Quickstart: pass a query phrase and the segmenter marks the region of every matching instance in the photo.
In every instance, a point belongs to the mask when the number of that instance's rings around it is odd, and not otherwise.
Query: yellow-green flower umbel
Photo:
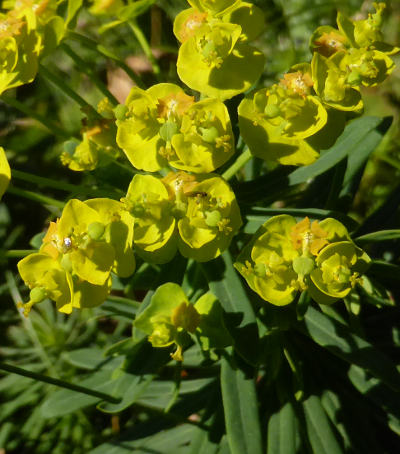
[[[109,293],[111,284],[111,271],[122,277],[126,277],[134,273],[135,263],[133,251],[133,217],[124,210],[122,203],[108,199],[93,199],[83,202],[72,198],[66,205],[60,219],[51,223],[38,253],[31,254],[18,262],[18,268],[22,278],[31,290],[31,297],[29,302],[22,306],[26,315],[32,306],[47,297],[56,301],[58,311],[70,313],[74,307],[80,308],[97,306],[103,302]]]
[[[317,159],[319,153],[305,140],[320,131],[327,123],[327,112],[313,90],[313,81],[311,75],[311,69],[309,64],[304,63],[294,66],[279,83],[268,89],[260,89],[252,95],[243,99],[238,109],[241,135],[252,153],[256,156],[267,161],[273,161],[288,165],[308,165]]]
[[[150,262],[163,263],[169,261],[175,254],[178,247],[184,257],[192,258],[198,261],[207,261],[216,257],[228,247],[233,236],[238,230],[242,222],[238,205],[234,193],[224,179],[214,174],[198,176],[190,175],[182,171],[176,173],[170,172],[163,180],[149,175],[135,175],[128,189],[126,197],[123,201],[130,212],[135,218],[135,245],[138,253]]]
[[[151,172],[157,171],[168,165],[178,169],[199,173],[211,172],[225,163],[234,154],[234,140],[229,115],[227,109],[223,103],[216,99],[205,99],[195,103],[193,96],[187,96],[181,88],[174,84],[163,83],[154,86],[145,91],[136,87],[131,92],[126,101],[124,109],[120,113],[118,122],[117,143],[123,150],[134,167]]]
[[[257,80],[263,69],[265,59],[262,53],[254,47],[248,44],[249,40],[254,39],[262,30],[264,26],[263,12],[258,8],[248,3],[239,1],[199,1],[190,2],[193,7],[183,11],[176,17],[174,25],[174,33],[182,44],[179,51],[177,65],[178,75],[185,84],[207,96],[225,100],[245,91]]]
[[[353,111],[359,114],[362,110],[363,106],[359,89],[360,85],[369,86],[374,86],[384,81],[394,68],[394,61],[388,56],[395,54],[399,49],[384,42],[380,28],[382,23],[382,13],[385,7],[385,3],[373,3],[377,13],[369,14],[367,19],[354,21],[339,12],[337,16],[338,29],[328,26],[320,26],[311,37],[310,46],[313,52],[312,67],[313,79],[315,83],[315,90],[326,105],[342,111]]]
[[[355,284],[360,275],[366,270],[369,260],[368,256],[353,244],[345,227],[339,222],[329,217],[321,222],[315,221],[311,223],[308,217],[298,223],[291,215],[279,215],[271,218],[260,228],[253,239],[242,251],[234,265],[246,280],[249,286],[265,300],[272,304],[280,306],[289,304],[294,300],[299,291],[308,290],[314,300],[321,304],[330,303],[347,295]]]
[[[38,59],[54,48],[60,41],[64,33],[64,22],[62,18],[56,15],[57,2],[53,0],[21,0],[8,3],[14,8],[0,15],[0,52],[1,56],[0,69],[0,94],[8,89],[32,82],[38,70]]]

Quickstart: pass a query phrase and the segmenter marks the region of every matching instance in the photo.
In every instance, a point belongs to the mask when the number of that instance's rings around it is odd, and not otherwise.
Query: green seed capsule
[[[124,104],[119,104],[113,109],[114,111],[114,113],[117,120],[124,120],[126,116],[128,109]]]
[[[269,104],[265,107],[264,112],[264,113],[268,118],[272,118],[276,117],[280,115],[280,111],[279,107],[275,104]]]
[[[64,150],[67,154],[71,156],[74,154],[75,150],[79,144],[80,143],[74,140],[69,140],[65,142],[64,142],[63,146]]]
[[[210,212],[207,211],[205,214],[206,214],[206,218],[205,221],[206,225],[210,227],[216,227],[221,220],[221,214],[219,211],[215,210],[214,210]]]
[[[102,223],[98,222],[94,222],[88,225],[88,234],[91,239],[95,240],[99,240],[103,235],[105,230],[105,226]]]
[[[361,79],[360,75],[358,71],[353,70],[349,75],[347,78],[347,83],[352,86],[356,86],[360,84],[361,83]]]
[[[309,274],[314,268],[314,260],[309,257],[305,257],[301,256],[303,257],[296,257],[293,261],[293,268],[296,273],[301,276],[304,276]]]
[[[211,128],[204,128],[200,127],[199,129],[201,133],[203,141],[207,142],[208,143],[214,143],[217,138],[219,137],[219,133],[216,127],[214,126],[209,127]]]

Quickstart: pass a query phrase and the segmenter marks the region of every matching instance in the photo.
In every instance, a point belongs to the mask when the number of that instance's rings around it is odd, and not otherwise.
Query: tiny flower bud
[[[209,143],[213,143],[218,138],[219,134],[219,133],[216,127],[214,126],[209,127],[211,128],[204,128],[200,127],[199,129],[201,132],[202,138],[205,142]]]
[[[177,133],[179,129],[177,124],[173,121],[169,120],[167,122],[162,125],[159,131],[160,136],[166,143],[171,142],[173,136]]]
[[[117,120],[124,120],[128,109],[124,104],[118,104],[114,109],[114,113]]]

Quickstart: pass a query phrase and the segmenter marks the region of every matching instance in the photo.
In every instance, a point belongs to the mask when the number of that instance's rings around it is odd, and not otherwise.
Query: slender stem
[[[252,157],[252,156],[249,149],[247,148],[236,160],[222,175],[222,177],[226,180],[230,180]]]
[[[18,310],[20,316],[25,330],[30,338],[33,344],[37,350],[38,355],[43,364],[47,370],[52,376],[57,378],[58,375],[53,362],[50,359],[39,338],[36,330],[32,323],[31,319],[26,317]],[[12,298],[16,307],[18,308],[18,304],[23,300],[18,289],[16,281],[14,276],[11,271],[7,270],[5,273],[6,281]]]
[[[31,250],[9,250],[4,252],[4,257],[9,258],[22,258],[32,253],[34,253],[38,251],[34,249],[29,249]]]
[[[40,74],[48,80],[59,88],[62,92],[73,100],[81,106],[82,110],[94,117],[98,118],[102,118],[101,116],[94,108],[69,86],[65,83],[63,79],[47,69],[43,64],[39,64],[40,70]]]
[[[130,305],[135,308],[139,308],[141,305],[141,303],[137,301],[133,300],[129,298],[117,296],[115,295],[109,295],[108,297],[107,295],[107,300],[113,302],[122,303],[126,303]]]
[[[79,42],[86,47],[95,51],[101,55],[114,61],[116,65],[123,69],[130,78],[141,88],[146,88],[139,76],[122,60],[115,54],[111,51],[95,41],[85,36],[75,32],[69,31],[67,37],[71,39]]]
[[[96,391],[92,389],[70,383],[64,381],[27,370],[6,363],[0,362],[0,369],[8,372],[13,373],[33,379],[39,381],[51,384],[56,386],[96,397],[103,400],[113,403],[118,403],[122,400],[101,392]]]
[[[62,43],[60,47],[75,63],[90,79],[103,95],[107,97],[114,106],[118,104],[118,100],[114,96],[108,89],[104,83],[100,79],[97,75],[92,66],[89,64],[78,55],[66,44]]]
[[[46,205],[50,205],[59,208],[63,209],[65,204],[65,203],[47,196],[15,187],[16,186],[10,186],[7,190],[7,192],[16,195],[35,201]]]
[[[13,98],[6,96],[2,95],[0,98],[3,102],[27,115],[29,117],[33,118],[40,123],[47,129],[55,135],[65,139],[71,138],[71,135],[67,132],[62,129],[54,122],[49,117],[45,117],[39,114],[24,104]]]
[[[152,52],[149,44],[146,38],[141,29],[134,20],[128,22],[143,51],[150,62],[152,66],[154,74],[158,77],[161,72],[160,68]]]
[[[382,154],[377,158],[387,163],[395,168],[395,169],[400,170],[400,162],[399,162],[395,159],[392,158],[386,154]]]
[[[14,169],[12,169],[12,179],[16,179],[37,184],[43,186],[66,191],[72,193],[90,195],[94,197],[108,197],[110,194],[106,191],[98,190],[89,188],[85,186],[72,184],[61,181],[35,175],[25,172]]]

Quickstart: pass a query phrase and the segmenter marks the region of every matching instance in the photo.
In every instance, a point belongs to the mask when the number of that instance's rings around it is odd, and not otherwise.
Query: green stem
[[[72,184],[35,175],[25,172],[14,169],[11,170],[12,175],[12,179],[16,179],[28,182],[37,184],[43,186],[66,191],[77,194],[82,194],[89,195],[95,197],[108,197],[111,195],[106,191],[92,189],[85,186]]]
[[[72,136],[67,132],[62,129],[47,116],[45,117],[39,114],[32,109],[28,107],[24,104],[13,98],[4,95],[0,97],[3,102],[16,109],[20,111],[29,117],[33,118],[40,123],[47,129],[55,135],[60,137],[64,139],[68,139]]]
[[[135,308],[140,308],[141,304],[140,302],[130,299],[131,298],[122,297],[114,295],[109,295],[108,297],[107,295],[107,300],[113,302],[122,303],[126,303],[130,305]]]
[[[154,74],[158,77],[161,72],[160,68],[152,52],[149,44],[146,38],[141,29],[134,20],[128,22],[143,51],[150,62],[152,66]]]
[[[247,148],[236,160],[222,175],[222,177],[226,180],[230,180],[252,157],[250,150]]]
[[[393,167],[398,170],[400,170],[400,162],[399,162],[395,159],[394,159],[384,153],[377,158],[385,162]]]
[[[4,252],[4,257],[9,258],[22,258],[32,253],[34,253],[38,251],[34,249],[29,249],[31,250],[9,250]]]
[[[79,42],[83,45],[101,55],[114,61],[116,65],[126,72],[126,73],[135,83],[139,87],[145,89],[146,87],[140,78],[127,64],[111,51],[95,41],[85,36],[75,32],[70,31],[67,37],[71,39]]]
[[[50,205],[59,208],[63,209],[65,204],[65,203],[47,196],[37,193],[30,191],[25,190],[12,186],[7,189],[7,192],[12,194],[26,198],[46,205]]]
[[[39,64],[39,70],[41,75],[49,81],[55,85],[66,95],[79,104],[84,112],[94,117],[98,118],[102,118],[101,116],[94,108],[69,86],[65,83],[63,79],[54,73],[48,70],[43,64]]]
[[[111,403],[118,403],[122,400],[109,395],[104,393],[93,390],[92,389],[70,383],[64,381],[27,370],[6,363],[0,362],[0,369],[8,372],[13,373],[30,378],[43,382],[57,386],[63,388],[69,389],[84,394],[93,396]]]
[[[57,377],[58,375],[53,363],[50,359],[39,338],[30,318],[24,317],[20,311],[19,311],[25,331],[27,332],[33,344],[37,350],[38,355],[43,364],[53,377]],[[23,300],[19,292],[15,278],[11,271],[7,270],[5,274],[7,284],[12,298],[16,306]]]
[[[75,63],[79,69],[83,71],[90,79],[103,95],[107,97],[111,103],[115,106],[118,104],[118,100],[114,96],[108,89],[104,83],[100,79],[97,75],[92,66],[89,64],[78,55],[66,44],[62,43],[60,47]]]

